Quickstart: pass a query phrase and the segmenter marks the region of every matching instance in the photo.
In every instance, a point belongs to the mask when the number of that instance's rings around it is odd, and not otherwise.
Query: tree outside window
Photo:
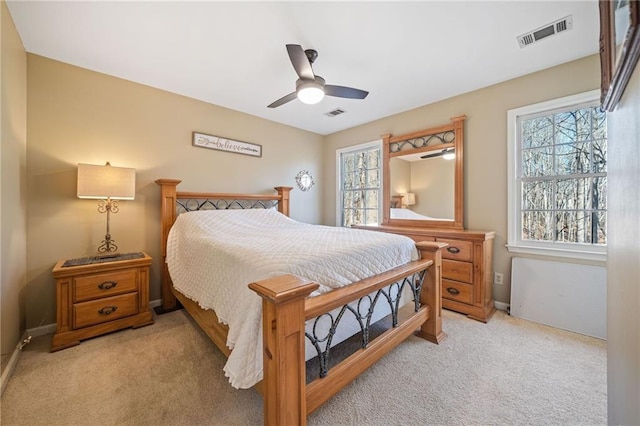
[[[375,225],[379,224],[381,176],[381,149],[379,143],[374,146],[349,150],[339,153],[340,187],[341,226],[364,225]]]
[[[531,118],[523,117],[521,121],[522,207],[522,240],[554,241],[573,243],[606,244],[606,114],[598,106],[560,112]]]
[[[508,247],[510,251],[527,253],[603,260],[606,255],[607,226],[607,119],[599,104],[599,90],[589,92],[508,111],[509,129],[509,224]]]

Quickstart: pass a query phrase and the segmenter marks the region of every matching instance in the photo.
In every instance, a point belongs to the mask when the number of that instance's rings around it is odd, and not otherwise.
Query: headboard
[[[162,287],[162,311],[166,312],[176,308],[177,302],[173,294],[170,278],[166,264],[166,249],[169,232],[178,215],[185,212],[199,210],[228,209],[266,208],[277,207],[278,211],[289,217],[289,207],[290,191],[294,188],[282,186],[274,188],[278,194],[257,194],[221,193],[177,192],[177,186],[182,180],[172,179],[159,179],[154,182],[161,187],[161,253],[163,266]]]

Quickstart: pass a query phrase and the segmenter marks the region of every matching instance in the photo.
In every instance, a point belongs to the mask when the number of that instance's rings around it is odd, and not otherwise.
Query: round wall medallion
[[[303,170],[298,173],[295,178],[299,188],[303,191],[307,191],[311,189],[315,182],[314,182],[313,178],[309,172],[305,170]]]

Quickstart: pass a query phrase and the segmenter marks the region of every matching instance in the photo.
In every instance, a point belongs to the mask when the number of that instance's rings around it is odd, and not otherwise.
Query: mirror
[[[451,124],[400,136],[384,135],[383,159],[385,167],[384,182],[384,213],[383,224],[390,225],[463,229],[463,124],[466,116],[451,118]]]
[[[451,159],[444,159],[442,155],[425,159],[420,155],[412,154],[390,158],[390,192],[392,201],[390,205],[390,218],[401,219],[432,220],[454,220],[455,162]],[[397,203],[393,202],[394,198],[399,199]]]
[[[295,179],[299,188],[303,191],[309,191],[314,184],[315,183],[312,176],[308,171],[304,170],[302,171],[301,171],[296,175]]]

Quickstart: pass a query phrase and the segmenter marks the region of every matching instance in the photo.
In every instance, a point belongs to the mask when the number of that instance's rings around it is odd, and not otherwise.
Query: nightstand
[[[58,261],[53,270],[53,276],[56,280],[57,330],[53,337],[51,352],[77,345],[82,340],[129,327],[136,328],[153,324],[152,312],[149,307],[149,270],[153,259],[145,253],[129,253],[106,257],[96,257]]]

